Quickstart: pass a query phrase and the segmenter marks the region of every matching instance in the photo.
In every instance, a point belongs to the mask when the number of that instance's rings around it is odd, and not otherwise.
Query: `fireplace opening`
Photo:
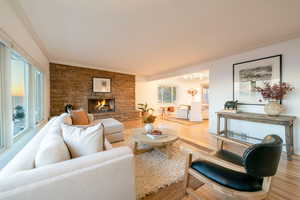
[[[99,113],[110,112],[114,112],[115,110],[115,100],[113,99],[109,99],[102,98],[98,99],[89,99],[88,102],[88,112],[91,113]]]

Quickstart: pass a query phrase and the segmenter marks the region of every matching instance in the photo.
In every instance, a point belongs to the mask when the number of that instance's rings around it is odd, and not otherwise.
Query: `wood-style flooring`
[[[267,200],[300,200],[300,156],[293,156],[293,161],[287,161],[285,152],[283,153],[278,171],[276,175],[273,180],[270,194]],[[202,150],[208,150],[216,148],[216,140],[208,131],[208,120],[198,125],[189,126],[168,121],[158,120],[155,125],[161,125],[169,127],[177,131],[180,138],[183,142],[193,146]],[[150,196],[146,197],[145,200],[191,200],[188,196],[182,197],[183,191],[182,183],[177,183],[163,189],[159,192]],[[214,191],[212,191],[205,187],[202,187],[197,191],[203,199],[212,200],[222,200],[227,199],[223,196]],[[139,120],[133,121],[125,122],[125,128],[129,129],[142,126],[142,124]],[[238,153],[242,153],[243,149],[237,146],[230,146],[226,145],[225,148]],[[120,143],[117,143],[113,146],[125,145]],[[126,137],[130,137],[127,134]]]

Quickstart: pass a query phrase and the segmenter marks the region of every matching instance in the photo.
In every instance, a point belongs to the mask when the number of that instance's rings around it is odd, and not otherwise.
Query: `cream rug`
[[[184,178],[184,174],[186,158],[186,151],[193,152],[193,158],[199,157],[195,152],[196,150],[190,146],[180,141],[178,141],[170,147],[172,152],[172,157],[169,159],[164,155],[160,152],[155,150],[148,152],[143,153],[135,156],[135,164],[136,186],[137,199],[141,199],[149,195],[156,193],[160,190],[174,183],[181,182]],[[132,129],[125,129],[124,134],[124,141],[112,144],[114,147],[125,146],[133,147],[133,143],[131,137]],[[139,148],[148,148],[148,145],[140,146],[139,144]]]
[[[137,155],[135,156],[136,178],[136,186],[137,198],[140,199],[146,196],[157,192],[158,190],[180,181],[184,179],[185,157],[185,153],[180,150],[179,146],[179,142],[170,147],[172,151],[172,157],[169,159],[164,155],[160,152],[155,150]]]

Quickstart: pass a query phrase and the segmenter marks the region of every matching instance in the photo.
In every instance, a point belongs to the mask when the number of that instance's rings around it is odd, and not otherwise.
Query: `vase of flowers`
[[[294,87],[292,87],[287,83],[282,82],[284,83],[275,84],[271,85],[270,83],[266,82],[264,83],[264,87],[256,87],[256,91],[260,92],[264,100],[268,101],[264,108],[265,113],[271,116],[277,116],[281,114],[284,110],[283,106],[280,103],[283,98],[290,92],[294,90]]]
[[[149,114],[144,116],[143,117],[143,123],[145,124],[144,127],[146,133],[152,133],[153,129],[153,124],[156,118],[157,117],[151,114]]]

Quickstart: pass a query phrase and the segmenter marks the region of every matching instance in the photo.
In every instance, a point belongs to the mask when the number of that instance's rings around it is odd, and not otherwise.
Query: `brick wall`
[[[88,99],[97,97],[102,98],[115,98],[115,112],[94,114],[95,118],[98,119],[112,117],[122,121],[132,120],[138,118],[138,113],[135,109],[135,76],[133,75],[119,73],[100,70],[78,67],[62,65],[60,64],[50,63],[50,110],[51,116],[59,115],[64,112],[64,106],[67,104],[72,104],[75,109],[84,108],[87,112],[88,108]],[[92,88],[92,80],[94,77],[103,78],[111,78],[112,93],[93,93]]]

